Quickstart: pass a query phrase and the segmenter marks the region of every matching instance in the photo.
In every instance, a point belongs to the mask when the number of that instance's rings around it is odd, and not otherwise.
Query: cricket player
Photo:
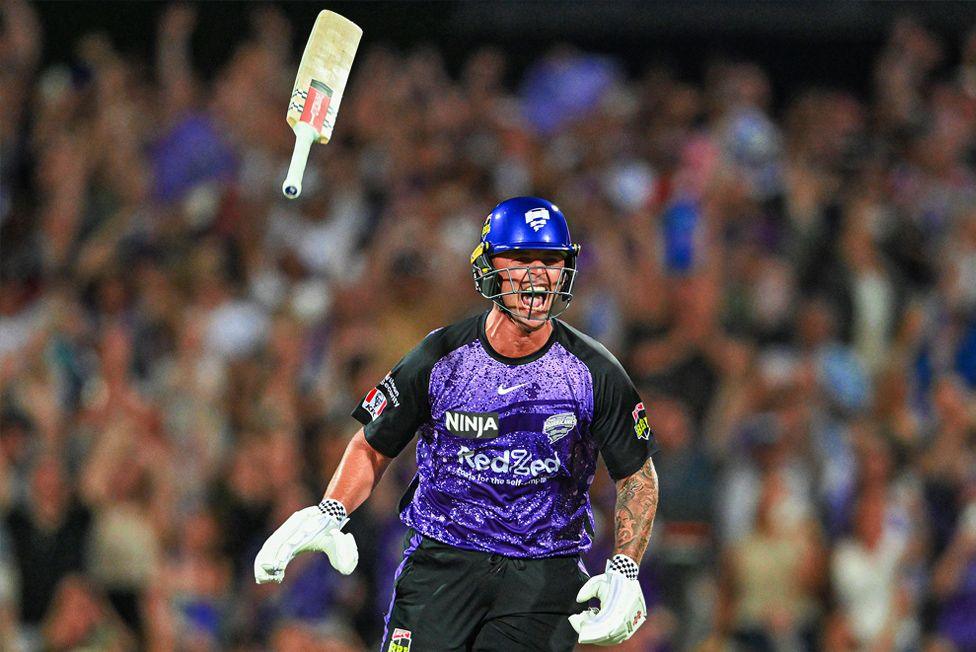
[[[351,513],[367,499],[390,462],[416,437],[417,472],[400,504],[400,518],[408,528],[381,649],[385,652],[572,650],[577,642],[609,646],[627,640],[646,618],[646,606],[637,578],[657,508],[658,482],[651,456],[656,447],[640,397],[620,364],[602,345],[556,318],[571,302],[579,245],[572,243],[565,215],[548,200],[521,196],[500,203],[488,216],[471,260],[476,289],[494,304],[489,311],[432,332],[367,393],[352,415],[364,425],[350,442],[320,504],[294,513],[267,541],[255,560],[256,582],[282,581],[287,563],[300,551],[324,551],[338,572],[349,574],[359,558],[353,535],[340,531]],[[588,493],[600,453],[617,487],[614,553],[602,573],[589,578],[579,556],[592,545],[592,516]],[[587,609],[585,604],[596,597],[600,608]]]

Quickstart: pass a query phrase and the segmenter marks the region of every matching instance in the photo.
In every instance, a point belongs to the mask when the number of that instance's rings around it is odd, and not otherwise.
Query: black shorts
[[[572,651],[579,637],[568,621],[569,615],[581,612],[586,606],[575,602],[576,595],[588,578],[577,556],[536,559],[518,559],[495,554],[459,549],[422,536],[410,529],[405,537],[404,558],[395,575],[393,600],[386,617],[386,627],[380,652],[495,651]]]

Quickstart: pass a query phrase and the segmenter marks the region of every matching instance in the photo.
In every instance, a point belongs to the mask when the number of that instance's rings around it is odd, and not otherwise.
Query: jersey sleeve
[[[613,480],[617,481],[638,471],[648,458],[657,451],[657,444],[648,422],[643,402],[629,377],[616,360],[612,360],[612,364],[601,365],[594,378],[594,414],[591,431],[598,443],[607,468]]]
[[[352,416],[364,425],[364,431],[367,442],[375,449],[387,457],[395,457],[408,445],[420,426],[430,418],[429,381],[434,359],[430,352],[430,335],[421,344],[409,353],[373,388],[363,398],[353,411]]]

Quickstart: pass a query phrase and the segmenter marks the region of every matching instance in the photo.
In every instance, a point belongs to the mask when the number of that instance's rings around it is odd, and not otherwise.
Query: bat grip
[[[310,148],[318,135],[313,126],[306,122],[298,122],[294,127],[296,142],[286,178],[282,186],[283,194],[290,199],[295,199],[301,194],[303,177]]]

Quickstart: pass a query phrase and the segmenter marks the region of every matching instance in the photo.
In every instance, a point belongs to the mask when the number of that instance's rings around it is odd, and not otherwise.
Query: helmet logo
[[[537,232],[544,227],[550,218],[550,214],[547,208],[543,207],[539,207],[528,211],[525,214],[525,222]]]

